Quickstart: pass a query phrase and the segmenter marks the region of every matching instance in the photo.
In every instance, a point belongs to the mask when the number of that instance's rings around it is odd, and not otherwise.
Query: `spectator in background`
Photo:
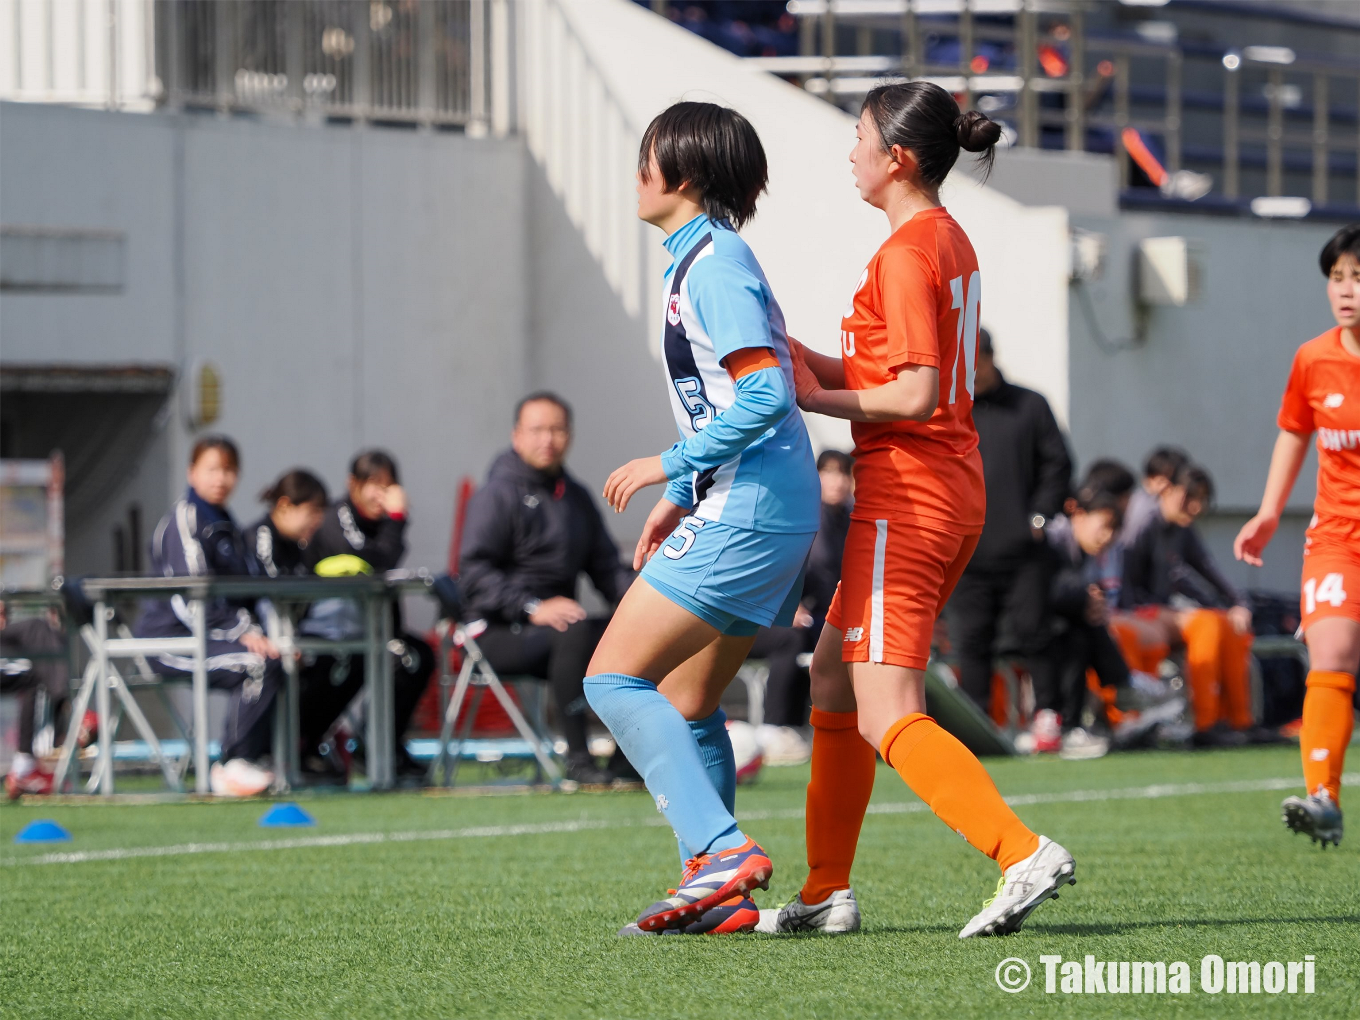
[[[1131,493],[1120,538],[1120,547],[1132,545],[1142,531],[1161,518],[1160,497],[1171,484],[1179,472],[1190,464],[1190,458],[1184,450],[1171,446],[1160,446],[1152,451],[1145,462],[1142,483]]]
[[[1252,639],[1251,609],[1214,562],[1193,524],[1212,503],[1215,488],[1207,471],[1194,464],[1183,465],[1157,497],[1158,514],[1125,549],[1121,607],[1134,611],[1135,617],[1166,630],[1166,645],[1184,642],[1187,678],[1192,697],[1197,745],[1243,744],[1254,725],[1249,688],[1248,661]],[[1128,661],[1136,663],[1145,651],[1130,628],[1116,625]]]
[[[1115,542],[1124,514],[1119,496],[1087,483],[1065,504],[1065,513],[1046,523],[1045,534],[1051,574],[1047,602],[1050,614],[1051,638],[1043,656],[1049,661],[1032,671],[1035,687],[1036,714],[1033,729],[1034,751],[1058,751],[1072,758],[1097,758],[1108,752],[1108,739],[1084,728],[1082,719],[1087,690],[1087,669],[1094,669],[1103,686],[1125,687],[1129,682],[1129,670],[1108,629],[1110,607],[1100,583],[1097,558]]]
[[[230,692],[232,700],[225,720],[220,761],[212,766],[210,780],[214,794],[236,796],[259,794],[272,784],[274,776],[258,762],[267,753],[269,740],[268,713],[283,676],[277,648],[263,633],[253,614],[253,600],[237,601],[218,598],[206,602],[208,684]],[[226,505],[237,485],[240,453],[232,440],[222,435],[205,435],[194,442],[188,470],[188,490],[156,527],[150,546],[151,574],[172,577],[256,574],[259,568]],[[179,595],[167,600],[146,599],[133,632],[139,638],[190,636],[189,608]],[[193,657],[167,654],[151,659],[152,670],[163,675],[183,677],[193,674]]]
[[[56,611],[50,609],[37,616],[11,621],[5,603],[0,600],[0,693],[18,694],[18,743],[3,785],[11,800],[26,794],[50,794],[53,790],[54,775],[47,764],[34,757],[35,718],[38,691],[45,692],[58,733],[62,732],[61,709],[68,707],[69,672],[64,635]]]
[[[620,753],[607,771],[599,769],[589,751],[587,736],[588,706],[582,686],[588,665],[608,620],[591,617],[576,599],[578,579],[584,572],[607,602],[616,604],[632,581],[591,494],[564,469],[572,437],[572,411],[563,398],[545,391],[524,397],[516,407],[510,450],[499,455],[489,468],[487,480],[468,503],[460,555],[460,582],[468,619],[485,621],[485,631],[473,633],[487,659],[499,673],[533,675],[551,682],[558,726],[567,741],[566,776],[580,783],[598,784],[636,776]]]
[[[332,504],[303,551],[303,564],[313,572],[333,576],[358,573],[382,573],[397,568],[406,553],[407,501],[394,458],[384,450],[374,449],[359,453],[350,465],[346,497]],[[364,684],[363,655],[317,655],[304,668],[300,693],[301,747],[305,762],[316,766],[315,756],[325,734]],[[398,665],[394,672],[395,763],[398,774],[413,778],[424,776],[425,769],[409,757],[402,739],[412,714],[434,668],[435,656],[427,642],[403,629],[400,605],[393,604],[394,645],[389,645]],[[354,636],[357,615],[350,600],[333,599],[315,604],[301,629],[335,637]]]
[[[797,663],[800,655],[813,651],[840,578],[842,554],[849,526],[853,492],[853,457],[838,450],[825,450],[816,459],[821,488],[821,516],[819,529],[808,559],[801,600],[792,627],[763,628],[758,634],[749,655],[768,660],[769,670],[759,742],[767,765],[799,764],[809,759],[812,750],[798,729],[806,725],[810,707],[808,670]]]
[[[304,550],[323,522],[329,501],[325,485],[313,474],[303,469],[294,469],[284,474],[260,494],[260,501],[269,505],[269,512],[247,530],[247,539],[264,574],[270,577],[309,574],[310,570],[306,562]]]
[[[1131,471],[1120,462],[1109,457],[1092,462],[1079,486],[1079,490],[1089,489],[1103,491],[1115,497],[1123,520],[1127,522],[1127,516],[1137,483]],[[1095,559],[1098,582],[1111,609],[1118,606],[1123,575],[1123,555],[1122,538],[1124,531],[1122,525],[1119,535]]]
[[[960,664],[960,685],[986,712],[989,701],[999,623],[1004,615],[1015,649],[1027,658],[1037,655],[1045,643],[1047,560],[1043,550],[1045,524],[1061,510],[1070,485],[1072,465],[1065,442],[1045,397],[1036,392],[1007,382],[995,365],[991,336],[980,328],[973,411],[983,465],[987,500],[985,525],[977,546],[950,600],[947,615],[952,643]]]

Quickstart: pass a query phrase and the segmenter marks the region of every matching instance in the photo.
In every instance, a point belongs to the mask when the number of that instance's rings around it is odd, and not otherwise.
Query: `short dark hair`
[[[1206,511],[1212,504],[1215,497],[1215,486],[1211,475],[1205,468],[1196,464],[1185,464],[1176,473],[1172,481],[1173,486],[1185,488],[1186,499],[1198,500]]]
[[[572,427],[574,416],[573,410],[566,400],[554,392],[546,390],[539,390],[526,395],[517,402],[514,415],[514,424],[518,425],[524,408],[527,404],[538,402],[547,402],[555,405],[562,410],[567,420],[568,428]]]
[[[285,497],[292,505],[315,504],[323,506],[329,503],[328,493],[324,483],[314,474],[304,469],[292,469],[279,477],[273,484],[262,490],[259,496],[260,501],[272,507]]]
[[[1360,222],[1343,226],[1330,238],[1320,253],[1320,267],[1324,277],[1329,277],[1336,264],[1343,256],[1348,255],[1360,264]]]
[[[383,472],[387,473],[394,483],[399,483],[399,478],[397,465],[393,457],[382,449],[371,449],[358,453],[351,462],[349,472],[351,476],[361,482],[366,481]]]
[[[953,96],[939,85],[924,80],[880,85],[869,91],[861,107],[861,114],[867,111],[879,134],[885,153],[897,144],[915,154],[921,179],[937,186],[943,182],[957,161],[961,148],[979,154],[977,164],[983,168],[983,180],[989,175],[995,156],[994,146],[1001,137],[1001,126],[976,110],[961,112]]]
[[[239,472],[240,460],[239,450],[235,442],[227,436],[220,434],[205,434],[197,439],[192,447],[189,463],[190,467],[197,463],[201,456],[210,450],[217,450],[228,463],[232,470]]]
[[[1144,463],[1143,474],[1144,478],[1162,478],[1172,481],[1182,468],[1191,463],[1188,453],[1181,448],[1167,445],[1155,448],[1148,456]]]
[[[715,222],[726,220],[738,230],[754,217],[758,197],[766,188],[769,176],[766,155],[753,125],[737,111],[713,103],[678,102],[656,116],[645,131],[639,151],[639,172],[644,181],[650,178],[649,158],[654,154],[667,192],[673,191],[687,183],[699,191],[705,215]]]
[[[1110,490],[1088,484],[1079,488],[1072,498],[1075,508],[1085,513],[1108,512],[1112,515],[1112,522],[1117,531],[1123,524],[1124,509],[1121,496]]]
[[[990,333],[985,327],[978,327],[978,352],[990,355],[994,354],[993,341]]]
[[[1131,493],[1136,484],[1136,480],[1130,470],[1123,463],[1111,458],[1103,458],[1094,462],[1089,466],[1080,487],[1082,489],[1092,488],[1107,492],[1119,499],[1126,497]]]
[[[835,449],[826,449],[816,459],[816,467],[819,472],[829,469],[835,469],[846,475],[852,475],[854,461],[851,455]]]

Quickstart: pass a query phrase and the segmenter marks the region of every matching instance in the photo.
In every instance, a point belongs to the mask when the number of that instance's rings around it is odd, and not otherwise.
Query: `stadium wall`
[[[1202,528],[1227,574],[1239,585],[1297,592],[1303,536],[1315,493],[1316,455],[1311,452],[1290,501],[1288,514],[1260,569],[1235,562],[1230,546],[1237,529],[1258,507],[1276,431],[1275,416],[1296,347],[1333,326],[1316,257],[1337,224],[1219,218],[1210,216],[1124,213],[1117,217],[1073,216],[1073,225],[1108,237],[1107,262],[1101,278],[1088,284],[1097,324],[1106,341],[1126,340],[1134,335],[1135,251],[1139,239],[1181,235],[1197,243],[1202,267],[1200,297],[1183,307],[1159,306],[1150,311],[1145,342],[1109,350],[1100,346],[1074,284],[1070,312],[1072,441],[1080,463],[1110,454],[1134,465],[1157,443],[1181,444],[1215,476],[1218,507]]]
[[[314,126],[174,114],[140,115],[5,103],[0,108],[0,222],[11,225],[108,229],[125,232],[125,286],[117,293],[37,293],[9,290],[0,295],[0,358],[6,364],[161,365],[182,375],[202,358],[217,363],[223,378],[222,417],[210,427],[233,435],[243,447],[243,474],[232,509],[244,524],[262,512],[254,493],[290,465],[317,469],[334,492],[342,491],[348,459],[360,446],[385,445],[399,458],[413,504],[410,563],[438,567],[445,562],[456,483],[463,473],[481,477],[489,458],[508,441],[508,409],[527,386],[530,311],[526,288],[525,154],[520,140],[474,140],[456,135]],[[134,499],[143,505],[148,531],[183,484],[183,465],[192,437],[184,392],[176,395],[123,491],[111,493],[102,511],[69,530],[68,565],[73,573],[111,570],[110,529]]]

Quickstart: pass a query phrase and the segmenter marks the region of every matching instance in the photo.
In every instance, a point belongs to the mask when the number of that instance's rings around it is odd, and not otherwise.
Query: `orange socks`
[[[803,902],[811,904],[822,902],[833,892],[847,888],[862,823],[872,791],[876,764],[874,750],[858,732],[857,713],[832,713],[813,707],[810,720],[814,729],[811,764],[811,776],[806,798],[806,843],[810,872],[802,891]]]
[[[1312,795],[1320,786],[1326,788],[1334,801],[1338,803],[1346,749],[1351,737],[1353,725],[1352,695],[1355,689],[1355,678],[1349,673],[1313,670],[1307,674],[1300,743],[1304,779],[1307,792]]]
[[[881,753],[908,785],[940,819],[1005,869],[1031,855],[1038,849],[1038,836],[1027,828],[1004,801],[984,767],[968,749],[927,715],[913,712],[894,723],[883,739]]]

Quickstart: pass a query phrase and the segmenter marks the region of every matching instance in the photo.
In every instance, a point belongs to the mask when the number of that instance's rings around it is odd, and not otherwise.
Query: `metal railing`
[[[1313,206],[1360,206],[1360,32],[1356,32],[1356,58],[1305,59],[1286,46],[1247,46],[1237,49],[1092,34],[1085,23],[1093,5],[1082,0],[793,0],[788,9],[801,19],[802,56],[749,58],[749,62],[795,81],[833,101],[848,102],[885,78],[931,79],[954,92],[965,107],[975,107],[1006,124],[1012,145],[1113,153],[1118,160],[1121,187],[1128,188],[1135,170],[1126,147],[1126,129],[1132,128],[1161,148],[1160,163],[1171,176],[1188,167],[1213,175],[1212,202],[1233,203],[1256,196],[1306,196]],[[837,51],[838,25],[870,20],[879,26],[896,22],[901,52],[844,54]],[[957,59],[930,59],[930,52],[954,54]]]
[[[164,103],[173,107],[317,115],[328,118],[484,129],[489,119],[488,0],[214,0],[156,0],[156,61]]]

